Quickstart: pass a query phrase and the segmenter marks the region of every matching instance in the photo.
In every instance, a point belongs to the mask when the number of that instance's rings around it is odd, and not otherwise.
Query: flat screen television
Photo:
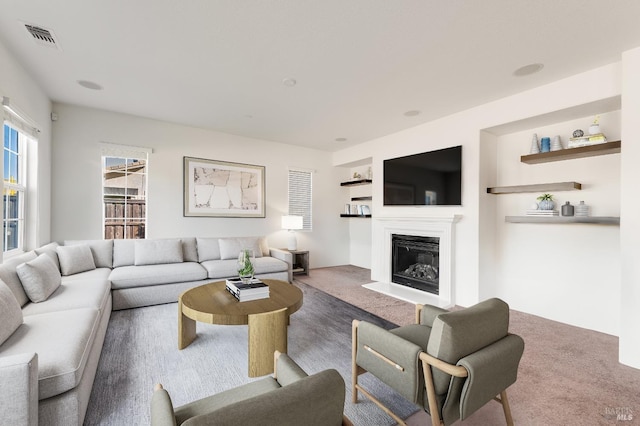
[[[428,205],[461,205],[462,145],[448,148],[385,160],[383,164],[384,194],[384,205],[390,206],[405,205],[419,206]]]

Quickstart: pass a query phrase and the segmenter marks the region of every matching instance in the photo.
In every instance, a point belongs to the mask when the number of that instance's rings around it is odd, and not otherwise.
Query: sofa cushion
[[[114,239],[113,263],[113,267],[115,268],[123,266],[129,266],[134,265],[135,261],[135,240],[127,239]]]
[[[56,249],[60,263],[62,275],[70,275],[94,269],[96,268],[94,259],[90,247],[85,244],[77,244],[79,245],[61,246],[57,247]]]
[[[218,238],[197,238],[197,245],[198,261],[203,262],[209,260],[217,260],[221,259],[220,252],[220,247],[219,243]]]
[[[112,289],[117,289],[175,283],[203,280],[207,278],[207,272],[199,263],[193,262],[184,262],[180,263],[137,266],[126,266],[113,269],[110,274],[109,279],[111,282]]]
[[[13,293],[5,283],[0,280],[0,345],[11,336],[14,332],[23,322],[23,316],[21,308]]]
[[[238,275],[237,262],[236,260],[211,260],[200,263],[206,269],[208,278],[216,279],[232,277]],[[278,272],[287,271],[288,267],[287,263],[272,257],[262,257],[253,260],[254,270],[254,274],[257,275]]]
[[[36,303],[45,301],[61,284],[61,277],[60,272],[49,255],[43,253],[33,260],[24,263],[17,266],[16,271],[28,296],[31,301]]]
[[[240,253],[240,250],[247,249],[252,250],[255,258],[262,257],[262,249],[260,245],[258,237],[243,237],[239,238],[219,238],[220,252],[220,257],[222,260],[237,259]]]
[[[45,399],[60,394],[76,387],[81,379],[99,323],[99,313],[97,309],[72,309],[24,317],[24,325],[18,328],[3,344],[0,352],[4,356],[33,352],[38,353],[38,368],[39,400]]]
[[[91,251],[96,268],[113,268],[113,248],[114,244],[113,240],[66,240],[63,245],[76,245],[83,244],[88,245]]]
[[[135,258],[134,265],[139,266],[148,265],[167,264],[183,262],[183,249],[181,240],[177,239],[152,239],[150,240],[136,240],[134,244],[135,248]]]
[[[17,266],[25,262],[35,259],[38,255],[33,251],[29,251],[29,252],[16,256],[5,259],[0,266],[0,279],[10,288],[14,295],[20,306],[24,306],[29,300],[16,271]]]
[[[183,251],[183,261],[188,262],[198,262],[197,242],[195,236],[190,238],[182,238],[181,240]]]
[[[111,284],[106,278],[104,279],[98,279],[82,280],[78,279],[64,282],[49,297],[45,303],[33,303],[25,305],[22,310],[24,316],[34,315],[65,310],[81,308],[94,308],[102,311],[105,307],[110,296]]]
[[[108,280],[111,270],[110,268],[97,268],[92,270],[86,271],[72,275],[68,276],[62,276],[62,284],[65,284],[67,282],[78,280],[84,281],[93,280]]]
[[[54,262],[59,271],[60,267],[59,260],[57,255],[56,248],[60,245],[56,242],[52,242],[41,247],[34,250],[37,255],[44,254],[42,253],[49,255]]]

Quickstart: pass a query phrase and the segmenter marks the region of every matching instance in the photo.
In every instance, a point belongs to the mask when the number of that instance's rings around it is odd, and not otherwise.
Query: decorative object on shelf
[[[581,200],[579,204],[575,206],[575,216],[582,217],[583,217],[589,216],[589,206],[584,203],[585,202]]]
[[[540,148],[540,152],[550,152],[550,138],[548,137],[542,137],[541,140]]]
[[[570,141],[567,148],[574,148],[593,145],[605,143],[608,141],[605,135],[601,133],[586,135],[579,137],[570,138]]]
[[[372,179],[372,168],[370,165],[367,170],[367,179]]]
[[[553,195],[551,194],[546,193],[536,198],[539,201],[538,206],[539,210],[553,210],[555,206],[555,204],[553,200]]]
[[[599,116],[596,116],[593,122],[589,127],[589,134],[592,135],[596,135],[600,133],[599,118]]]
[[[551,151],[558,151],[563,149],[563,148],[560,137],[561,136],[557,135],[555,137],[554,135],[551,145]]]
[[[538,138],[536,133],[535,132],[532,136],[530,151],[530,154],[535,154],[540,153],[540,148]]]
[[[303,229],[303,216],[286,215],[282,216],[281,223],[281,227],[288,230],[289,236],[287,246],[287,250],[297,250],[297,241],[296,237],[295,230]]]
[[[361,214],[364,215],[369,215],[371,214],[370,207],[367,205],[362,205],[361,208]]]
[[[576,129],[572,134],[572,135],[574,138],[578,138],[584,136],[584,134],[583,130],[579,129]]]
[[[556,210],[541,210],[537,209],[539,210],[527,210],[526,213],[527,216],[558,216],[559,212]]]
[[[237,264],[238,274],[243,283],[247,284],[250,283],[253,278],[254,274],[254,268],[253,264],[254,254],[252,249],[242,249],[239,254]]]
[[[248,217],[265,218],[265,167],[253,165],[188,157],[184,156],[184,216],[231,217]]]
[[[562,207],[561,209],[562,213],[562,216],[574,216],[574,206],[569,203],[571,202],[567,201]]]
[[[353,178],[357,180],[362,178],[361,174],[356,172],[355,173],[354,171]]]

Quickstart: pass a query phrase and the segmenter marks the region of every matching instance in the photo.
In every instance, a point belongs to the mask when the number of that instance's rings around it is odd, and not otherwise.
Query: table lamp
[[[303,229],[303,216],[286,215],[282,217],[281,225],[283,229],[287,229],[289,232],[289,236],[287,248],[289,250],[297,250],[297,242],[295,232],[295,230]]]

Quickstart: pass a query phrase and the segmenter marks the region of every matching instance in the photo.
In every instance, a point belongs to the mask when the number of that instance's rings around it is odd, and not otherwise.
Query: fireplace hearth
[[[398,284],[439,295],[439,277],[440,273],[439,250],[439,238],[420,236],[392,234],[391,242],[392,246],[391,253],[391,262],[392,282]]]

